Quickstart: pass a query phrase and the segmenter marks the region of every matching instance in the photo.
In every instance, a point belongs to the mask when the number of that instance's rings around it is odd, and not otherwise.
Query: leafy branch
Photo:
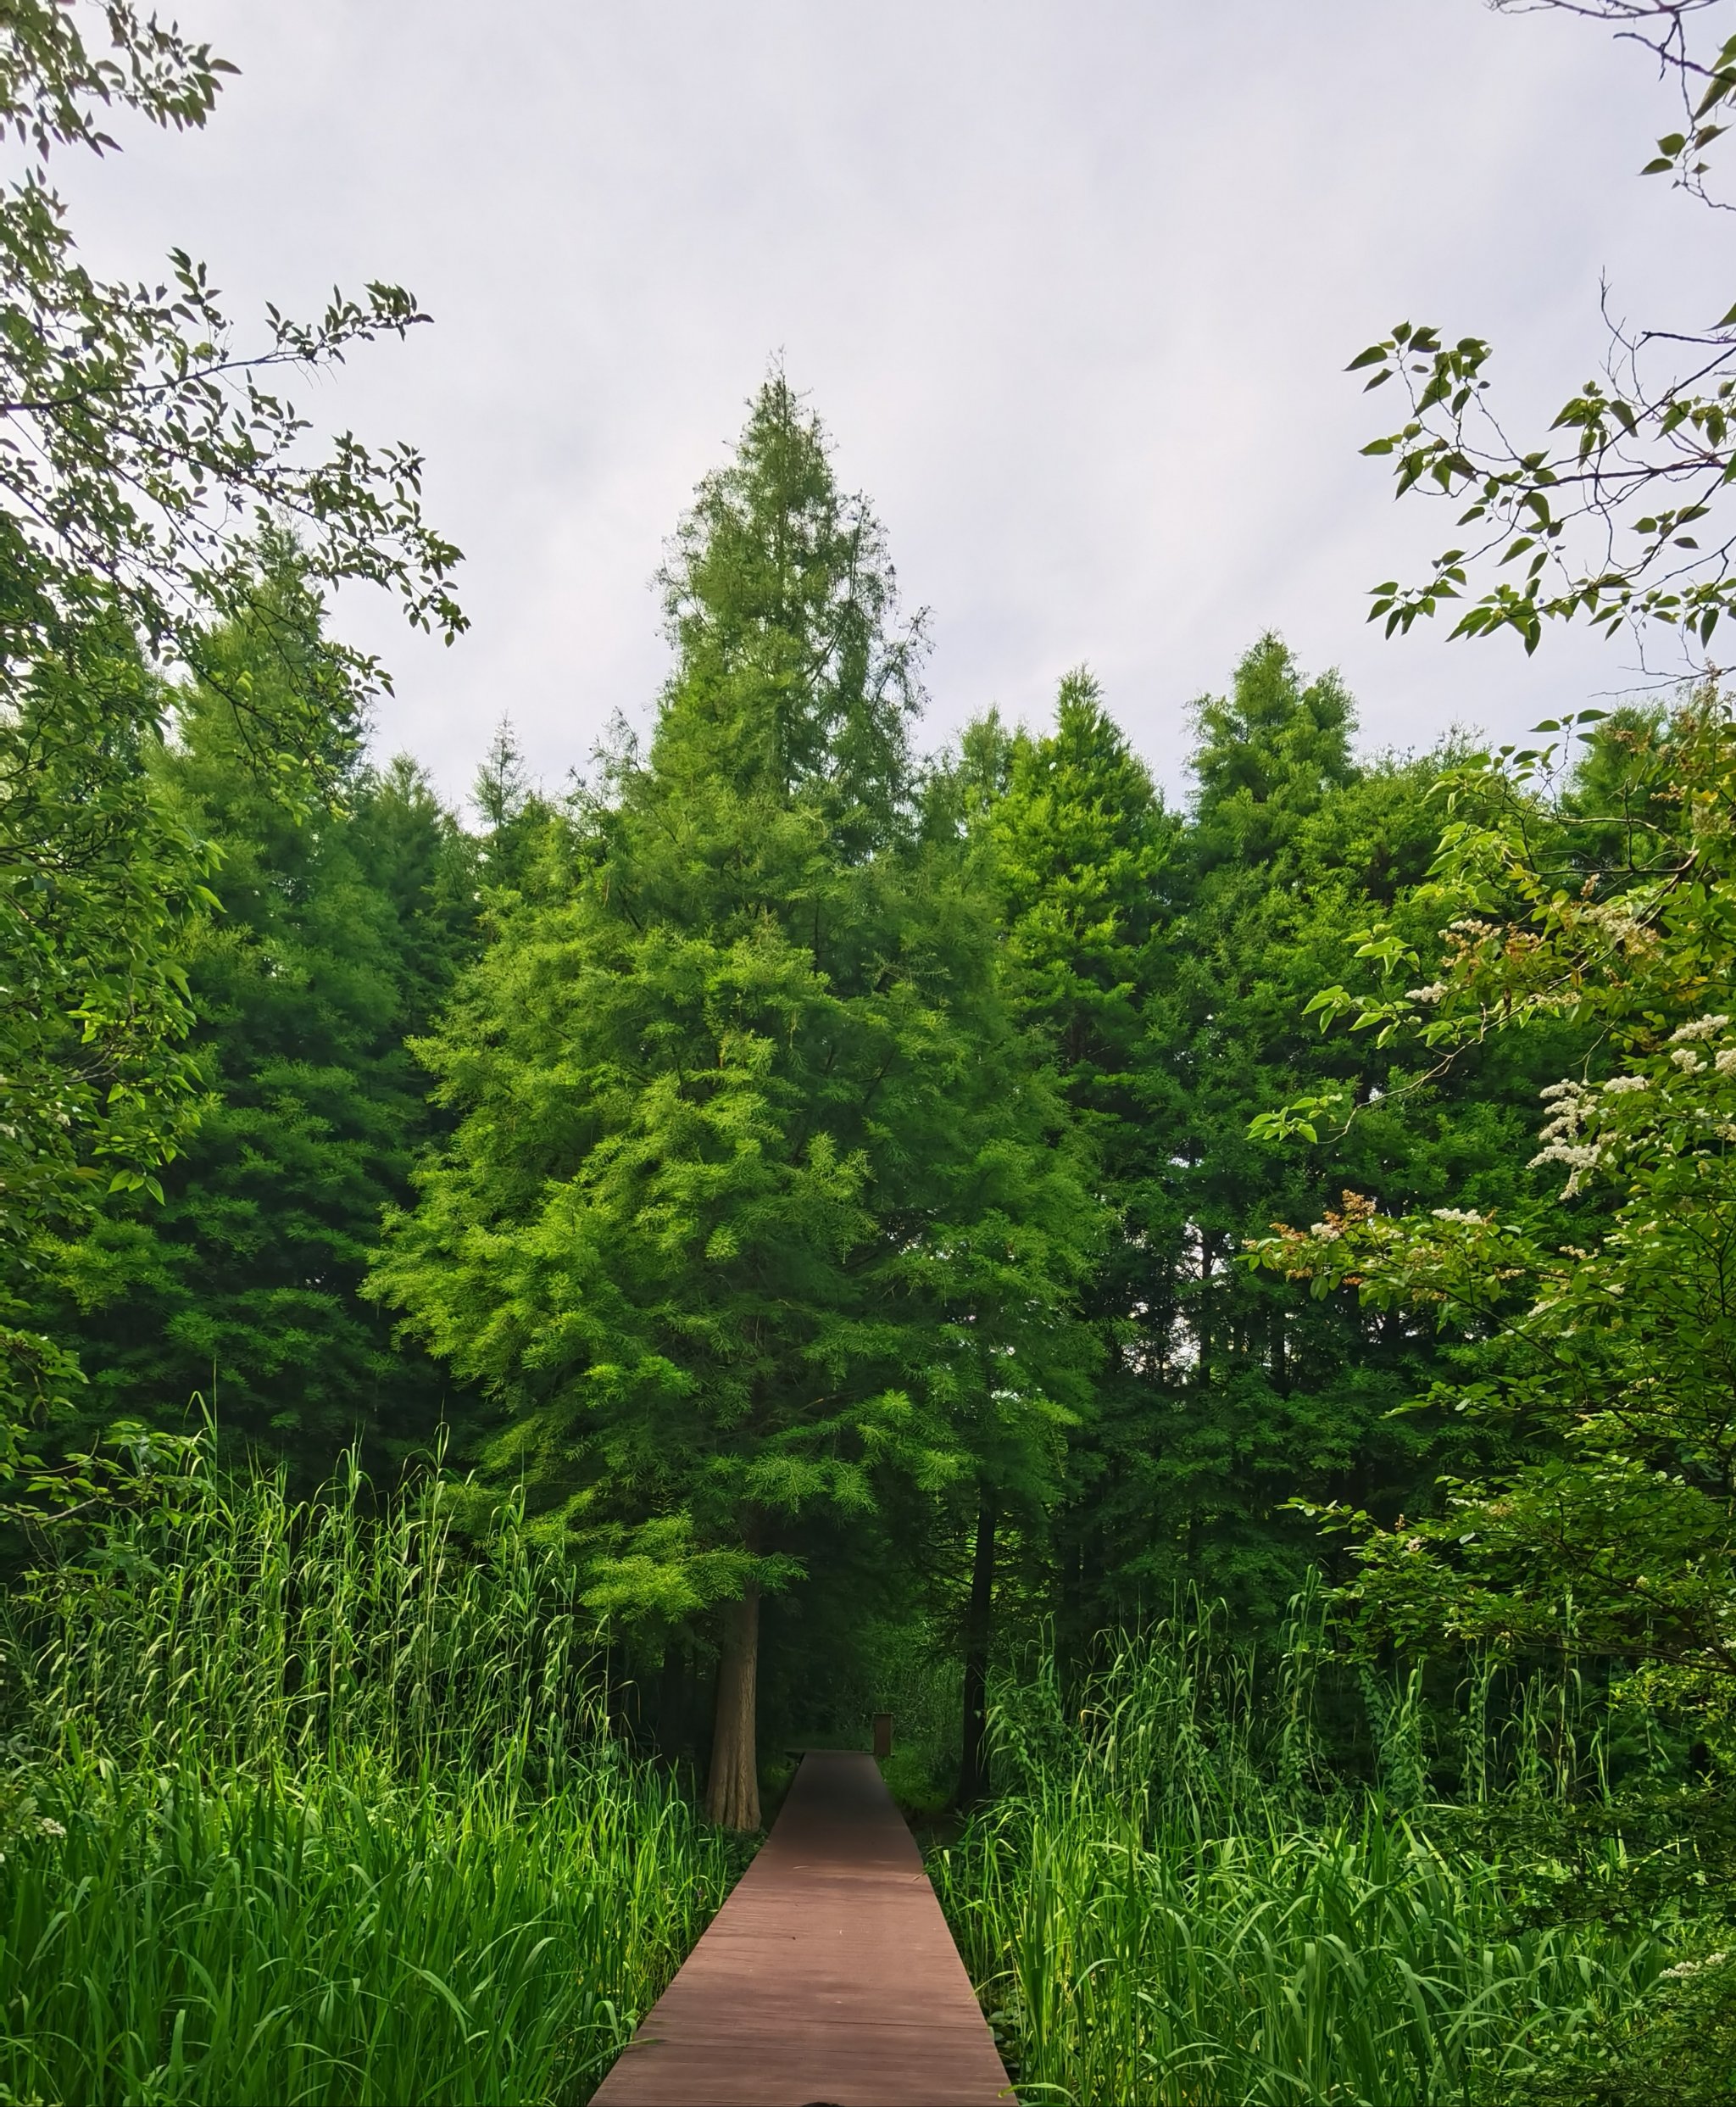
[[[1561,403],[1541,444],[1514,438],[1490,402],[1490,344],[1472,335],[1449,343],[1438,327],[1403,323],[1349,362],[1371,391],[1398,380],[1409,401],[1404,422],[1366,445],[1364,454],[1392,460],[1397,496],[1418,490],[1461,505],[1456,525],[1475,530],[1466,542],[1440,552],[1421,582],[1384,581],[1373,588],[1369,617],[1400,633],[1452,603],[1464,603],[1451,633],[1456,638],[1512,630],[1533,652],[1546,622],[1583,617],[1606,635],[1664,625],[1703,654],[1721,620],[1736,606],[1736,528],[1723,500],[1736,472],[1736,307],[1702,326],[1634,330],[1611,315],[1606,286],[1602,305],[1608,336],[1600,370]],[[1681,128],[1661,136],[1644,173],[1666,175],[1703,203],[1722,209],[1706,188],[1710,151],[1728,127],[1718,120],[1736,94],[1736,36],[1703,51],[1692,36],[1692,21],[1717,0],[1495,0],[1507,12],[1558,11],[1614,25],[1619,37],[1641,44],[1677,81],[1685,109]]]

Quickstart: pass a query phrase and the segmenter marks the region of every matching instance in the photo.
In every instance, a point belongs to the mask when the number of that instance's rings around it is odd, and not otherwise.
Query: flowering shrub
[[[1488,1033],[1563,1018],[1587,1028],[1584,1069],[1546,1088],[1533,1168],[1566,1173],[1562,1187],[1506,1220],[1455,1207],[1394,1215],[1358,1194],[1307,1230],[1282,1226],[1249,1248],[1249,1262],[1393,1312],[1425,1313],[1471,1344],[1474,1370],[1421,1402],[1460,1414],[1482,1469],[1440,1481],[1438,1512],[1386,1525],[1340,1509],[1325,1518],[1356,1538],[1360,1573],[1351,1590],[1368,1634],[1423,1647],[1445,1641],[1572,1645],[1618,1663],[1648,1695],[1689,1715],[1715,1750],[1736,1758],[1736,727],[1722,699],[1707,692],[1667,716],[1632,716],[1580,732],[1581,757],[1568,767],[1559,747],[1474,763],[1442,784],[1449,816],[1433,878],[1443,913],[1439,975],[1400,995],[1329,989],[1310,1006],[1320,1017],[1415,1045],[1430,1059],[1422,1082]],[[1389,984],[1427,969],[1417,953],[1375,929],[1361,946]],[[1316,1103],[1266,1120],[1268,1135],[1319,1118]],[[1564,1205],[1577,1240],[1560,1238]]]

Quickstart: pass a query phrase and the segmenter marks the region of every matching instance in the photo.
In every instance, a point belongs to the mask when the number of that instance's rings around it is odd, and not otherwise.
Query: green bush
[[[1650,1995],[1636,2005],[1621,2009],[1562,2048],[1527,2076],[1523,2095],[1529,2107],[1725,2107],[1736,2100],[1736,1956],[1716,1951],[1683,1960],[1666,1970]],[[1491,2090],[1483,2095],[1489,2107],[1506,2107],[1507,2094]]]

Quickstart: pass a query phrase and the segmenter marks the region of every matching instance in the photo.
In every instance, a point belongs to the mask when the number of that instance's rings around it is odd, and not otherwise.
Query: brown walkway
[[[868,1755],[826,1753],[806,1755],[770,1837],[594,2098],[599,2107],[1010,2107],[1013,2093],[911,1836]]]

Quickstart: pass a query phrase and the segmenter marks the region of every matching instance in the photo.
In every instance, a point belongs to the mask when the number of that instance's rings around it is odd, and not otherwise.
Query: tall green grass
[[[1368,1691],[1365,1726],[1377,1781],[1355,1784],[1333,1775],[1315,1715],[1319,1649],[1306,1622],[1267,1672],[1226,1646],[1202,1611],[1120,1645],[1070,1705],[1050,1663],[1001,1691],[994,1720],[1000,1796],[934,1864],[938,1887],[1028,2100],[1061,2099],[1106,2107],[1437,2107],[1524,2099],[1527,2073],[1564,2039],[1644,1994],[1671,1956],[1650,1933],[1523,1926],[1500,1865],[1431,1817],[1443,1754],[1476,1792],[1555,1790],[1561,1769],[1595,1774],[1600,1753],[1561,1705],[1516,1705],[1513,1728],[1492,1747],[1428,1749],[1418,1679]]]
[[[39,1577],[8,1658],[17,1759],[0,1803],[0,2096],[64,2103],[524,2103],[583,2099],[722,1899],[732,1870],[726,1848],[669,1781],[611,1741],[597,1706],[595,1668],[570,1572],[509,1508],[474,1544],[453,1528],[460,1489],[432,1474],[381,1504],[353,1469],[309,1503],[292,1502],[275,1479],[220,1480],[204,1445],[144,1509],[93,1534],[75,1562]]]

